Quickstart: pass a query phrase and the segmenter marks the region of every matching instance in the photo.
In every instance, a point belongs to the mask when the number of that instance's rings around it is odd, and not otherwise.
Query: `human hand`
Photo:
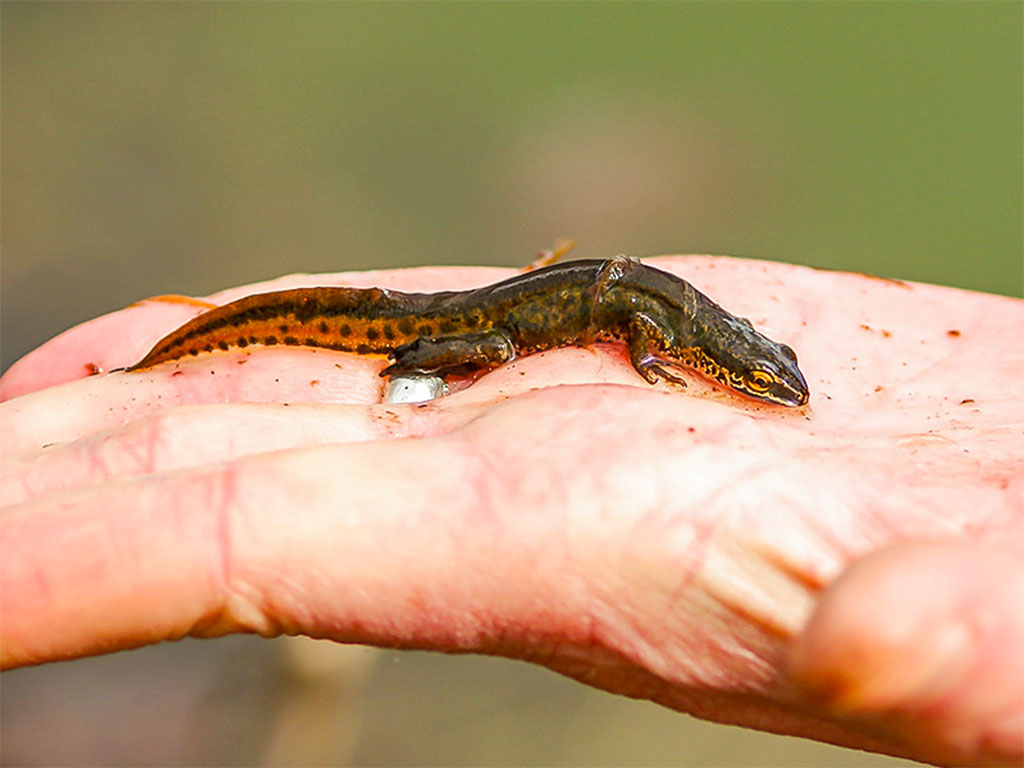
[[[4,668],[102,652],[188,635],[296,633],[379,645],[490,653],[532,660],[596,686],[713,719],[937,762],[1003,763],[1022,760],[1024,588],[1020,556],[1024,493],[1020,407],[1024,308],[1015,300],[758,262],[696,257],[656,259],[797,352],[813,393],[808,410],[758,405],[694,380],[687,392],[650,386],[637,377],[620,348],[564,349],[524,358],[441,400],[423,405],[380,405],[379,359],[281,348],[212,356],[142,372],[82,378],[89,363],[104,369],[132,364],[161,336],[197,312],[189,305],[148,302],[77,327],[13,366],[4,381],[0,425],[4,437],[0,590]],[[249,292],[308,284],[379,284],[415,291],[466,287],[505,277],[507,270],[423,270],[368,275],[291,278],[214,297],[219,303]]]

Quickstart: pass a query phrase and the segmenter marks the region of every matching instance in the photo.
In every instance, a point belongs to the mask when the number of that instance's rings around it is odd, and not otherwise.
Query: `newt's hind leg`
[[[551,265],[561,260],[561,258],[575,247],[575,241],[567,239],[558,239],[553,249],[543,251],[531,262],[520,271],[525,272],[529,272],[547,266]]]
[[[477,369],[488,369],[497,367],[514,359],[516,354],[514,345],[503,331],[491,330],[486,332],[434,338],[422,337],[395,349],[389,356],[393,363],[380,372],[380,376],[394,376],[412,373],[445,375],[468,372]]]

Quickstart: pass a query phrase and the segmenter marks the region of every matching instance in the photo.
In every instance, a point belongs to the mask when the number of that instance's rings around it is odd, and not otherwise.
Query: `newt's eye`
[[[774,383],[774,377],[770,374],[761,370],[754,370],[747,374],[746,383],[750,390],[757,393],[767,392]]]

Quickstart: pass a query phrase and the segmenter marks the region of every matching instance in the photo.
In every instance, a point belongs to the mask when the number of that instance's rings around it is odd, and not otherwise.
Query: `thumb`
[[[909,753],[937,763],[1018,765],[1024,758],[1024,569],[1020,558],[1007,551],[968,544],[910,544],[898,546],[868,557],[851,567],[825,594],[791,652],[790,671],[798,687],[812,704],[834,717],[905,744]]]

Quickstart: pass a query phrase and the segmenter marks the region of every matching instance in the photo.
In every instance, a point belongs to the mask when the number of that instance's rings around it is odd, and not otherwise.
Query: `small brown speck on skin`
[[[865,324],[860,324],[860,328],[865,329],[863,330],[871,331],[872,329],[869,325]]]
[[[88,376],[93,376],[102,372],[99,366],[92,362],[86,362],[84,367]]]
[[[961,335],[961,331],[957,329],[951,329],[946,332],[948,337],[958,337]]]
[[[884,387],[881,385],[876,385],[874,392],[878,392],[883,391]]]
[[[319,379],[314,379],[310,381],[310,386],[317,386],[321,383]]]
[[[967,398],[962,400],[961,400],[959,404],[962,405],[967,404],[971,404],[975,402],[975,400],[971,398]]]
[[[179,376],[183,375],[183,371],[179,370],[177,370],[172,373],[172,377]]]
[[[891,333],[890,331],[884,329],[883,328],[881,332],[884,338],[890,338],[892,334]]]

